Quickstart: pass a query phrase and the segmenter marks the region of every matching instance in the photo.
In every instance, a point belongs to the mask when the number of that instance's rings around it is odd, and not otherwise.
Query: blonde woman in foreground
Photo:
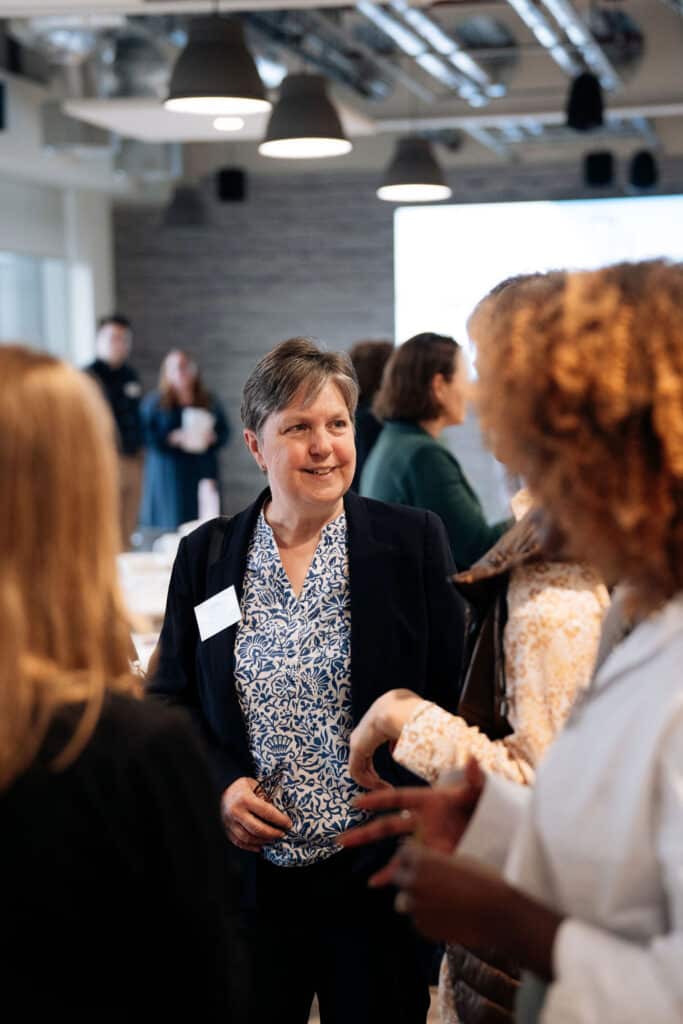
[[[683,268],[658,261],[567,274],[562,288],[535,310],[520,309],[477,339],[481,422],[496,456],[527,479],[533,493],[565,532],[574,557],[591,561],[608,581],[623,580],[629,587],[632,630],[601,663],[589,688],[538,771],[533,791],[492,775],[483,779],[473,763],[468,766],[464,783],[444,791],[381,791],[362,798],[358,805],[371,809],[404,808],[408,818],[389,816],[364,828],[365,839],[421,827],[422,844],[408,843],[374,881],[399,885],[398,906],[428,935],[481,948],[490,945],[520,962],[533,976],[523,986],[517,1014],[547,1024],[643,1024],[678,1024],[683,1017],[683,690],[680,666],[683,659]],[[434,848],[458,850],[456,859]]]
[[[115,556],[119,548],[115,451],[110,416],[92,381],[52,357],[16,346],[0,346],[0,815],[0,973],[5,1003],[21,1007],[21,1019],[88,1013],[93,1020],[163,1019],[180,1010],[198,1020],[234,1021],[232,998],[227,986],[231,944],[222,901],[226,884],[218,809],[203,757],[181,715],[142,703],[128,660],[129,628],[116,583]]]

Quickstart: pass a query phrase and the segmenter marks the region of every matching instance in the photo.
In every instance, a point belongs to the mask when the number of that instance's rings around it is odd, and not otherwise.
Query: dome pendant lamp
[[[338,115],[326,92],[325,79],[319,74],[289,74],[284,80],[280,89],[280,97],[271,115],[263,142],[259,145],[259,152],[266,157],[292,159],[313,159],[339,156],[350,152],[352,145],[345,135]]]
[[[442,170],[435,157],[428,141],[422,138],[411,136],[399,140],[393,157],[386,170],[382,184],[376,194],[381,200],[397,202],[427,202],[448,199],[452,193],[444,178]]]
[[[171,77],[168,97],[164,103],[166,109],[178,112],[218,116],[243,115],[268,111],[272,105],[268,100],[254,61],[246,46],[242,24],[237,20],[212,16],[193,19],[190,24],[188,43],[177,59]]]

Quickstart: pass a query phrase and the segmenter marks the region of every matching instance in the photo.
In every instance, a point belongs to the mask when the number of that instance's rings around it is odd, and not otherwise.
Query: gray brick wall
[[[393,337],[393,207],[375,199],[376,175],[325,171],[295,175],[249,175],[247,199],[241,203],[217,203],[210,180],[202,185],[210,211],[210,225],[200,231],[162,230],[158,206],[120,205],[114,211],[116,303],[133,320],[136,330],[135,361],[147,387],[153,387],[162,356],[173,346],[186,348],[197,358],[209,387],[224,401],[233,426],[233,440],[222,456],[224,507],[229,514],[249,503],[264,483],[239,437],[239,401],[242,384],[258,358],[281,339],[297,334],[312,335],[333,348],[347,348],[360,337]],[[455,202],[470,202],[594,197],[597,192],[583,189],[576,166],[560,165],[553,167],[501,167],[466,170],[451,175]],[[499,473],[482,447],[474,418],[448,433],[448,437],[493,518],[503,510]],[[661,192],[683,191],[683,161],[663,163]],[[429,329],[429,311],[425,310],[425,329]]]

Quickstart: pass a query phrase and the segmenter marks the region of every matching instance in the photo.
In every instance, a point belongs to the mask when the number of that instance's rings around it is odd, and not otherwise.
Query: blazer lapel
[[[227,531],[221,556],[208,570],[206,598],[211,597],[230,586],[235,586],[238,602],[241,604],[248,549],[258,516],[269,491],[265,490],[252,505],[233,519],[231,525],[232,529]],[[208,664],[212,685],[225,696],[234,693],[234,647],[238,623],[234,623],[206,641]]]
[[[386,656],[387,650],[383,643],[388,634],[394,600],[391,583],[396,556],[394,548],[374,536],[372,518],[364,501],[352,492],[348,492],[344,500],[348,533],[351,606],[351,683],[353,720],[357,723],[375,698],[384,692],[387,667]]]

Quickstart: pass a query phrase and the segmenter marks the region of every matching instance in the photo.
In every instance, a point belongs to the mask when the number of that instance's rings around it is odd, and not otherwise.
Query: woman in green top
[[[467,568],[488,550],[509,525],[507,521],[488,525],[479,500],[466,478],[457,460],[438,438],[446,427],[462,423],[465,418],[467,371],[459,346],[452,338],[430,333],[423,333],[415,336],[396,349],[386,367],[382,385],[373,406],[376,415],[385,421],[380,435],[365,464],[361,478],[360,493],[365,497],[432,510],[441,517],[447,529],[454,558],[459,570]]]

